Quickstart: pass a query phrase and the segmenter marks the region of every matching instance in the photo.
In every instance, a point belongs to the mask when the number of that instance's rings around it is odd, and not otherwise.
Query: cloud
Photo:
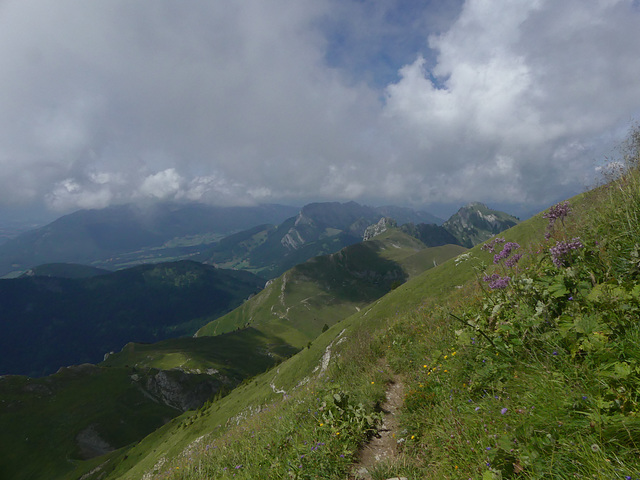
[[[73,179],[69,178],[56,183],[51,192],[46,195],[46,200],[53,210],[64,211],[71,209],[98,209],[103,208],[109,205],[113,199],[113,195],[108,187],[89,188],[80,184]]]
[[[375,203],[462,203],[468,201],[544,204],[579,191],[594,171],[593,161],[608,152],[640,110],[640,58],[637,54],[639,8],[630,0],[538,0],[525,3],[512,0],[470,0],[451,3],[341,0],[259,0],[179,3],[166,0],[88,2],[77,0],[0,1],[0,192],[0,205],[42,201],[57,212],[146,199],[198,200],[222,204],[246,204],[265,201],[298,204],[313,200],[353,199]]]
[[[150,197],[160,199],[164,199],[175,198],[181,190],[184,179],[178,174],[174,168],[170,168],[148,176],[143,180],[139,190],[140,194],[145,197]]]
[[[640,15],[633,2],[603,0],[554,2],[541,0],[528,2],[468,0],[454,25],[444,34],[430,37],[430,46],[438,52],[437,63],[429,70],[422,56],[401,69],[401,80],[387,87],[386,115],[409,147],[404,153],[413,170],[421,167],[430,177],[439,179],[425,200],[461,200],[470,196],[504,202],[544,202],[582,187],[596,156],[612,146],[600,136],[617,130],[640,112],[640,84],[632,80],[640,71],[640,58],[634,52],[638,40],[637,25]]]
[[[0,55],[4,74],[0,84],[0,188],[0,201],[45,197],[55,209],[71,203],[51,199],[83,197],[77,192],[96,188],[89,174],[96,171],[129,179],[104,186],[114,200],[124,201],[138,195],[170,197],[193,183],[185,198],[243,196],[255,191],[261,198],[266,190],[291,198],[314,190],[329,169],[327,163],[362,154],[350,143],[376,114],[377,94],[364,85],[351,87],[336,70],[327,67],[324,60],[325,40],[313,23],[326,12],[330,2],[279,0],[268,2],[250,0],[240,3],[214,2],[185,5],[162,1],[131,2],[123,0],[96,3],[71,0],[43,0],[32,3],[5,1],[0,6]],[[31,189],[10,189],[25,172],[30,172]],[[71,197],[65,193],[68,178],[75,184]],[[205,189],[222,189],[207,196]],[[211,182],[202,180],[212,176],[218,180]]]

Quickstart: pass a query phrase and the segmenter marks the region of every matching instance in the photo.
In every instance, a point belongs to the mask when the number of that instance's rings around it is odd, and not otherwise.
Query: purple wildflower
[[[549,229],[553,228],[555,221],[559,219],[563,223],[565,218],[571,213],[571,209],[570,205],[568,201],[564,201],[553,206],[549,210],[549,211],[543,214],[543,218],[549,219]]]
[[[524,255],[520,254],[515,254],[509,258],[506,259],[504,263],[506,267],[511,268],[513,268],[522,257]]]
[[[504,407],[506,408],[502,408],[501,410],[501,414],[504,415],[508,412],[508,408]]]
[[[487,275],[483,277],[483,281],[488,282],[490,288],[494,290],[497,289],[501,289],[506,288],[511,279],[508,275],[503,277],[497,274],[492,274],[491,276]]]
[[[501,237],[497,237],[495,238],[489,242],[483,245],[481,248],[483,250],[489,251],[489,252],[494,254],[496,245],[505,242],[505,239]]]
[[[557,242],[555,246],[549,249],[552,259],[553,263],[559,268],[564,267],[568,256],[571,251],[583,248],[584,246],[581,242],[579,238],[575,237],[577,238],[573,238],[571,242],[567,242],[561,241]]]
[[[505,243],[501,252],[494,255],[494,264],[498,264],[501,261],[508,258],[511,254],[513,250],[520,248],[520,245],[514,242]]]

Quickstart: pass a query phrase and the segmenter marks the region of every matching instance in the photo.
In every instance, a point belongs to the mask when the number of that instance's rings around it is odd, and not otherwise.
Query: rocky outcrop
[[[145,391],[160,402],[178,410],[185,411],[199,408],[212,396],[232,383],[228,378],[220,375],[216,376],[205,374],[193,374],[177,369],[163,370],[148,376],[143,380],[136,376],[132,380],[139,382]]]
[[[92,424],[78,433],[75,439],[79,452],[80,459],[89,459],[100,456],[115,450],[115,448],[102,438],[96,428],[96,424]]]
[[[281,244],[286,248],[290,250],[296,250],[305,243],[305,239],[301,235],[299,231],[293,226],[288,232],[281,240]]]
[[[391,228],[397,228],[397,223],[394,219],[387,217],[383,217],[375,224],[368,226],[364,232],[363,237],[363,242],[371,239],[378,235],[379,235]]]

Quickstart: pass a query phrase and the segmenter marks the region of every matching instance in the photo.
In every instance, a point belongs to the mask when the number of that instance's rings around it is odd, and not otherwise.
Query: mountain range
[[[62,217],[48,225],[25,233],[0,245],[0,276],[13,277],[41,264],[74,263],[112,270],[144,263],[191,259],[225,268],[249,270],[267,279],[276,277],[292,267],[314,256],[336,252],[344,247],[361,241],[366,228],[384,217],[392,218],[408,232],[429,246],[453,243],[469,247],[494,233],[517,223],[516,218],[477,203],[465,206],[446,222],[428,213],[395,206],[371,207],[351,202],[346,203],[330,202],[309,204],[300,209],[278,205],[262,205],[254,207],[216,207],[200,204],[159,204],[145,208],[132,205],[115,206],[100,210],[84,210]]]
[[[261,205],[253,207],[220,207],[197,203],[160,203],[144,207],[132,204],[122,205],[93,210],[82,210],[66,215],[43,227],[25,232],[0,245],[0,276],[15,272],[20,273],[29,268],[46,263],[69,263],[88,264],[112,270],[140,263],[187,258],[192,252],[191,246],[206,243],[211,243],[231,233],[246,229],[262,223],[279,223],[297,213],[298,208],[279,205]]]
[[[35,458],[39,469],[46,465],[48,475],[68,470],[67,458],[79,461],[111,454],[131,443],[139,440],[182,412],[199,407],[209,399],[226,394],[243,381],[261,372],[310,345],[320,333],[366,306],[403,282],[466,250],[456,245],[428,248],[420,241],[394,227],[367,241],[348,246],[336,253],[313,258],[287,271],[225,317],[210,310],[210,321],[192,337],[169,339],[154,343],[129,342],[121,351],[109,354],[99,365],[86,364],[59,369],[55,374],[38,378],[11,375],[0,377],[0,400],[5,404],[0,416],[0,448],[10,449],[15,457],[6,457],[0,464],[0,472],[19,478],[43,478],[37,471],[21,468],[16,472],[17,459]],[[43,326],[28,322],[23,332],[43,332],[37,338],[21,343],[19,338],[3,335],[15,364],[33,365],[38,351],[74,354],[96,346],[87,331],[91,324],[109,328],[115,335],[128,326],[143,329],[159,323],[144,324],[145,295],[152,295],[159,312],[168,309],[163,297],[171,297],[185,306],[184,319],[198,316],[204,299],[196,298],[200,288],[180,294],[181,288],[206,285],[194,275],[228,274],[214,267],[188,261],[140,266],[113,273],[76,279],[32,275],[0,282],[27,289],[27,294],[15,298],[39,298],[38,288],[58,294],[60,299],[42,298],[54,313],[59,305],[69,305],[69,291],[100,293],[92,298],[107,297],[97,308],[88,307],[89,299],[76,304],[88,314],[69,328],[63,322],[47,323],[51,316],[41,315]],[[125,291],[135,288],[129,295],[142,301],[138,311],[123,322],[105,319],[134,307],[119,302],[104,292],[117,283]],[[52,446],[38,435],[43,427],[55,432],[56,443]],[[18,423],[23,436],[34,440],[11,446]],[[94,314],[109,304],[103,323],[92,320]],[[24,311],[24,302],[17,301],[20,311]],[[187,303],[196,311],[188,315]],[[55,268],[44,267],[44,272],[51,273]],[[250,277],[248,272],[232,272]],[[125,430],[116,425],[131,425]]]

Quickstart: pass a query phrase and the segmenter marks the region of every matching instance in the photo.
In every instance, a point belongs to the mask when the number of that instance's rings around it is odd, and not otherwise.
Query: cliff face
[[[306,206],[302,209],[296,218],[294,225],[288,230],[286,235],[281,240],[281,245],[290,250],[300,249],[303,245],[342,233],[361,238],[365,230],[371,223],[378,221],[381,216],[375,209],[352,202],[342,204],[335,202],[328,203],[313,203]]]
[[[172,370],[161,370],[143,380],[139,378],[132,378],[150,395],[158,401],[182,412],[199,408],[212,396],[227,386],[232,386],[233,382],[224,376],[216,375],[214,370],[209,374],[186,372],[182,370],[174,369]]]

